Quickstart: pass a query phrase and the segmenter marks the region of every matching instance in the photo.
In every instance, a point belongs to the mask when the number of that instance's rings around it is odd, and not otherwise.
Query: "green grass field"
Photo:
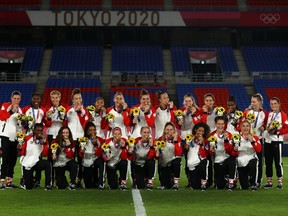
[[[141,191],[142,198],[147,215],[202,215],[265,215],[286,215],[288,210],[288,186],[286,178],[284,176],[284,189],[278,190],[274,188],[269,190],[261,189],[255,192],[249,190],[245,191],[238,189],[232,192],[221,190],[209,189],[204,192],[188,189],[184,187],[187,183],[186,177],[182,175],[181,183],[179,191],[165,190]],[[45,191],[43,187],[29,191],[18,189],[8,189],[0,191],[0,204],[1,208],[0,215],[20,215],[24,216],[53,215],[113,215],[122,216],[135,215],[134,205],[132,196],[131,189],[125,192],[118,190],[114,191],[106,189],[103,191],[89,189],[79,189],[75,191],[53,189],[52,191]],[[20,165],[15,168],[16,174],[14,179],[18,186],[19,183],[20,171]],[[284,164],[288,164],[288,158],[283,158]],[[155,181],[155,188],[159,185],[158,179]],[[284,173],[288,172],[287,167],[284,167]]]

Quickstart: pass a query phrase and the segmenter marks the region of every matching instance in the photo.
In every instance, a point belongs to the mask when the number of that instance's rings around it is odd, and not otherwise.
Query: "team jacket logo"
[[[279,14],[261,14],[260,16],[260,20],[265,24],[276,24],[280,19],[281,18]]]

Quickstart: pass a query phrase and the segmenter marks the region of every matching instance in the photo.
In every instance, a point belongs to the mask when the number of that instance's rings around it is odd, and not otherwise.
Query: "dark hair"
[[[158,100],[159,101],[161,97],[161,95],[167,93],[165,92],[160,91],[162,90],[158,90],[156,93]]]
[[[63,145],[63,140],[64,142],[63,138],[63,134],[62,134],[64,129],[68,129],[69,133],[69,137],[68,135],[69,141],[72,142],[70,143],[74,145],[74,141],[72,135],[72,133],[69,127],[67,126],[63,126],[59,129],[58,134],[56,137],[56,141],[60,146]]]
[[[92,122],[88,122],[85,126],[84,132],[84,136],[89,138],[90,136],[89,134],[88,136],[88,131],[90,127],[95,127],[96,128],[95,124]]]
[[[142,96],[147,95],[149,96],[149,92],[145,89],[141,89],[139,99],[143,98],[142,97]]]
[[[225,122],[223,123],[227,123],[227,119],[226,116],[216,116],[214,120],[215,123],[217,123],[217,121],[222,120]]]
[[[20,91],[16,91],[18,90],[14,91],[11,93],[11,98],[15,95],[19,95],[21,98],[21,94]]]
[[[96,103],[98,100],[103,100],[103,101],[105,100],[101,97],[97,97],[95,100]]]
[[[208,138],[210,134],[210,127],[205,123],[202,122],[195,124],[193,128],[192,129],[192,134],[194,135],[196,134],[196,130],[201,127],[205,128],[204,129],[204,138],[207,139],[208,139]]]
[[[230,95],[227,101],[228,102],[235,102],[233,103],[237,104],[236,99],[233,95]]]
[[[71,99],[73,100],[74,95],[77,94],[81,94],[81,90],[79,88],[75,88],[72,92]]]
[[[33,131],[36,127],[42,127],[43,128],[44,127],[43,123],[35,123],[33,127]]]
[[[165,142],[166,141],[165,138],[164,134],[165,132],[165,128],[168,126],[172,126],[175,132],[176,132],[176,128],[174,124],[171,122],[167,122],[164,127],[164,129],[162,134],[162,138]]]
[[[270,101],[273,100],[277,101],[279,105],[280,103],[280,99],[277,97],[272,97],[270,100]]]
[[[212,93],[208,93],[204,95],[204,99],[207,97],[212,97],[213,101],[215,101],[215,97]]]

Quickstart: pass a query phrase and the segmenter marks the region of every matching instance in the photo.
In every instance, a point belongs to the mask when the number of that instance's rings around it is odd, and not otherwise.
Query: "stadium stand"
[[[171,47],[172,62],[174,73],[180,72],[184,74],[189,74],[191,73],[191,69],[189,57],[188,52],[189,49],[197,49],[201,50],[210,49],[217,49],[218,53],[218,56],[220,60],[220,64],[222,72],[225,74],[239,73],[239,71],[237,63],[231,47],[199,47],[183,45],[175,45]]]
[[[44,47],[39,45],[15,45],[11,44],[9,45],[0,45],[0,49],[19,50],[25,49],[25,55],[23,64],[21,70],[22,73],[27,73],[25,74],[33,73],[37,73],[38,75],[40,68],[44,51]]]
[[[46,83],[46,84],[42,101],[42,106],[45,106],[51,103],[50,100],[50,92],[53,90],[57,90],[62,93],[61,94],[62,102],[64,104],[70,105],[71,103],[70,99],[71,99],[72,90],[75,88],[80,88],[83,101],[83,104],[86,106],[93,104],[94,104],[96,97],[100,97],[100,93],[101,81],[98,79],[74,79],[70,78],[66,79],[57,79],[49,78]]]
[[[288,47],[286,46],[243,46],[242,49],[243,56],[250,74],[258,74],[262,72],[268,72],[275,73],[284,72],[288,72]]]
[[[102,8],[103,0],[80,0],[82,1],[76,0],[51,0],[50,4],[50,8],[55,10],[56,9],[60,10],[63,9],[70,9],[79,10],[77,9],[90,10],[100,9]]]
[[[151,103],[152,106],[157,106],[158,104],[158,98],[156,94],[157,91],[160,90],[164,92],[167,92],[167,90],[165,86],[160,87],[151,87],[147,86],[139,87],[132,87],[126,86],[124,87],[114,87],[111,89],[110,98],[110,104],[111,106],[114,105],[113,98],[115,93],[118,91],[122,92],[125,98],[125,102],[127,103],[129,107],[139,104],[139,97],[141,89],[147,89],[150,95]]]
[[[162,75],[164,70],[162,54],[162,50],[160,46],[146,45],[148,46],[142,45],[116,45],[112,47],[112,74],[126,72],[130,74],[154,74],[156,73]]]
[[[5,102],[10,102],[11,100],[11,93],[16,90],[21,92],[22,96],[20,104],[21,107],[23,107],[29,104],[30,104],[31,100],[32,94],[35,90],[35,84],[33,83],[16,83],[12,82],[14,83],[0,83],[0,89],[3,91],[0,91],[0,104],[4,103]],[[5,88],[5,92],[4,90]]]
[[[131,9],[129,10],[137,9],[143,9],[148,10],[146,9],[155,10],[162,10],[164,7],[164,0],[136,0],[138,1],[132,0],[112,0],[112,9],[116,10],[117,9]]]
[[[69,72],[73,73],[77,72],[81,73],[84,72],[89,73],[87,72],[93,73],[93,72],[99,75],[101,74],[103,62],[103,47],[98,45],[81,45],[77,46],[73,45],[60,45],[58,46],[54,46],[52,56],[51,63],[49,71],[52,72]]]
[[[287,82],[280,79],[254,79],[253,82],[255,89],[258,92],[263,96],[264,103],[263,105],[265,110],[268,111],[270,110],[269,99],[275,96],[279,98],[281,102],[281,109],[286,113],[288,113],[288,95],[284,93],[288,92],[288,84]]]
[[[238,5],[237,0],[173,0],[174,9],[185,10],[185,9],[194,10],[214,10],[212,11],[219,10],[238,10]]]
[[[235,96],[239,110],[243,110],[248,107],[247,106],[249,103],[248,95],[247,94],[245,88],[242,84],[198,84],[178,83],[176,84],[176,88],[178,99],[178,104],[183,104],[183,99],[184,95],[190,92],[194,97],[197,102],[198,106],[201,107],[203,106],[203,96],[207,93],[211,93],[215,96],[216,100],[215,102],[216,106],[222,106],[226,107],[228,97],[231,95]]]
[[[287,0],[272,0],[274,1],[268,0],[247,0],[246,3],[249,10],[265,10],[269,11],[274,10],[287,10],[288,8],[288,4]]]
[[[35,10],[39,10],[40,8],[41,0],[6,0],[1,0],[0,3],[0,10]]]

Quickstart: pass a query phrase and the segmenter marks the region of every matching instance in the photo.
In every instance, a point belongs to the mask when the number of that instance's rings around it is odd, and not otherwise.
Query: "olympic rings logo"
[[[260,16],[260,20],[265,24],[276,24],[280,19],[280,15],[278,14],[261,14]]]

